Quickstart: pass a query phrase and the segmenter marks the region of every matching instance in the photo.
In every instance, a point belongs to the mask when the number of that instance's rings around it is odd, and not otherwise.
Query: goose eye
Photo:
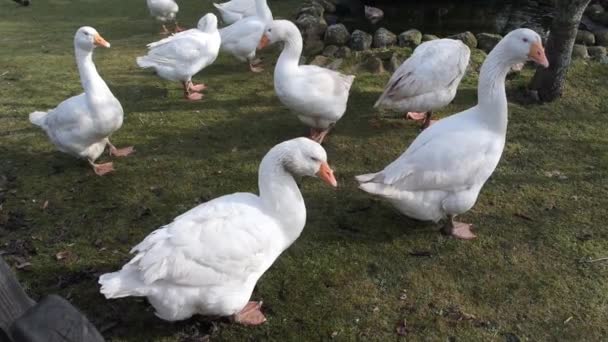
[[[310,159],[314,162],[319,162],[320,160],[318,158],[314,157],[310,157]]]
[[[269,33],[273,31],[272,30],[270,27],[268,30]]]
[[[526,38],[523,38],[523,42],[527,43],[530,41]]]

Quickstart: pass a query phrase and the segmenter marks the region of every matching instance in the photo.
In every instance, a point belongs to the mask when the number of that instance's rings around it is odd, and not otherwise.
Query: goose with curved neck
[[[192,77],[214,62],[218,55],[220,44],[220,36],[217,26],[217,18],[213,13],[208,13],[199,20],[197,27],[147,45],[149,50],[146,56],[136,57],[137,64],[142,68],[151,68],[155,70],[157,75],[168,80],[181,82],[184,90],[184,98],[193,101],[201,100],[203,96],[202,91],[208,88],[205,84],[196,84],[192,83]]]
[[[260,310],[261,302],[248,301],[258,280],[274,262],[301,234],[306,222],[306,210],[303,198],[295,181],[294,176],[308,176],[317,177],[333,187],[338,186],[333,172],[327,163],[326,151],[318,144],[306,138],[297,138],[279,144],[271,149],[262,160],[259,170],[259,196],[249,193],[237,193],[220,197],[198,206],[179,216],[171,223],[153,232],[131,250],[137,255],[119,271],[102,275],[99,280],[101,291],[107,298],[119,298],[129,296],[146,296],[155,309],[158,317],[171,321],[186,319],[195,314],[210,316],[232,316],[236,322],[251,325],[262,324],[266,319]]]
[[[462,41],[447,38],[425,42],[417,47],[409,58],[394,72],[381,95],[375,104],[373,108],[387,108],[405,112],[405,118],[423,122],[422,130],[433,124],[432,112],[442,108],[451,103],[456,94],[458,86],[466,72],[470,57],[470,50]]]
[[[60,151],[82,158],[86,158],[97,175],[104,175],[114,170],[113,163],[96,164],[95,160],[102,154],[107,145],[110,149],[110,155],[121,157],[127,156],[134,151],[133,146],[119,149],[110,143],[109,136],[123,125],[123,110],[119,101],[115,98],[105,82],[98,73],[92,58],[94,47],[99,46],[109,48],[110,44],[102,38],[93,27],[82,27],[75,33],[74,42],[76,60],[84,93],[70,98],[62,102],[54,109],[47,112],[34,112],[29,115],[30,121],[44,130],[50,139]]]
[[[266,27],[272,22],[273,18],[272,13],[267,3],[267,0],[255,0],[256,14],[239,20],[228,26],[220,29],[221,41],[221,50],[231,54],[240,61],[248,62],[251,71],[258,73],[262,71],[261,61],[256,60],[256,49]]]
[[[539,35],[528,29],[518,29],[505,36],[488,56],[481,69],[478,90],[478,104],[467,110],[441,120],[421,133],[401,156],[378,173],[356,176],[362,190],[385,198],[405,215],[421,220],[438,221],[448,218],[442,232],[461,239],[472,239],[476,237],[471,231],[471,225],[454,221],[455,216],[463,213],[472,208],[482,187],[494,171],[501,157],[505,145],[508,117],[508,109],[505,88],[505,77],[512,65],[531,60],[547,68],[548,64]]]
[[[328,132],[345,113],[351,87],[355,78],[353,75],[345,75],[332,70],[311,65],[299,65],[303,45],[301,33],[292,22],[284,20],[276,20],[268,26],[259,44],[259,49],[280,41],[285,43],[275,68],[274,79],[275,92],[282,103],[295,112],[300,120],[311,128],[310,138],[321,143]]]

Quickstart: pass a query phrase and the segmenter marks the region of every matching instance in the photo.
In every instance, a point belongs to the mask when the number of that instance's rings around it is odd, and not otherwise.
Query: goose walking
[[[267,29],[259,44],[259,48],[278,42],[283,42],[284,46],[276,65],[274,75],[274,86],[276,94],[281,102],[296,113],[298,117],[302,122],[310,127],[310,138],[321,143],[329,131],[345,113],[351,87],[355,78],[353,75],[345,75],[329,69],[311,65],[299,65],[303,44],[301,33],[292,22],[285,20],[275,20]]]
[[[151,16],[162,23],[162,29],[161,34],[170,34],[171,32],[166,28],[166,23],[173,22],[175,26],[174,32],[179,32],[183,30],[178,24],[176,20],[176,15],[179,10],[178,4],[173,0],[147,0],[147,6],[149,10]]]
[[[461,239],[472,239],[476,237],[471,230],[471,225],[455,221],[455,216],[466,212],[473,207],[484,184],[494,171],[504,150],[508,119],[508,105],[505,90],[505,78],[512,65],[531,60],[547,68],[548,64],[540,36],[530,29],[519,29],[511,32],[496,45],[482,65],[478,88],[478,105],[442,120],[422,132],[402,155],[381,171],[356,177],[362,190],[386,199],[405,215],[421,220],[439,221],[448,218],[442,232]]]
[[[148,54],[137,58],[137,64],[142,68],[153,68],[160,77],[168,80],[181,82],[184,90],[184,98],[194,101],[202,99],[202,91],[208,87],[204,84],[193,84],[191,79],[196,74],[216,60],[220,45],[220,37],[217,27],[217,19],[214,14],[208,13],[199,20],[197,28],[184,31],[148,45],[149,50]]]
[[[298,138],[275,145],[264,157],[259,168],[258,181],[260,194],[237,193],[220,197],[198,206],[179,216],[171,223],[153,232],[131,250],[136,256],[119,271],[102,275],[99,279],[102,293],[108,298],[135,296],[147,297],[161,319],[172,321],[187,319],[195,314],[210,316],[231,316],[236,322],[248,325],[262,324],[266,319],[261,310],[261,302],[250,301],[253,289],[259,279],[281,254],[299,237],[306,223],[306,209],[304,201],[294,177],[303,176],[317,177],[333,187],[338,186],[332,170],[327,163],[326,152],[320,145],[306,138]]]
[[[104,175],[115,170],[112,162],[96,165],[95,160],[101,156],[107,145],[110,149],[110,155],[121,157],[129,155],[134,151],[133,147],[118,149],[110,141],[109,137],[123,125],[123,109],[120,103],[114,96],[97,71],[93,59],[93,49],[98,46],[109,48],[110,44],[104,39],[99,34],[94,28],[85,26],[77,30],[74,39],[75,55],[84,93],[70,98],[60,103],[56,108],[46,112],[35,111],[29,115],[30,122],[44,130],[53,144],[61,151],[80,158],[86,158],[97,175]]]
[[[221,50],[230,54],[240,61],[249,63],[250,70],[257,73],[262,72],[261,61],[256,60],[256,50],[261,38],[267,26],[272,23],[273,19],[272,13],[267,3],[267,0],[255,0],[255,5],[257,9],[256,14],[237,21],[229,26],[220,29],[221,41]]]

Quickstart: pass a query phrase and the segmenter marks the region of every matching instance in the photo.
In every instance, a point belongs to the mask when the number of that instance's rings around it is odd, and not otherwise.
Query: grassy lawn
[[[224,55],[195,78],[210,85],[206,99],[198,104],[182,101],[179,87],[136,68],[135,57],[144,53],[146,43],[157,40],[159,27],[148,15],[144,0],[49,0],[35,1],[30,8],[16,8],[11,0],[0,3],[0,178],[0,247],[14,266],[26,260],[32,264],[16,272],[33,298],[56,292],[72,301],[113,341],[199,341],[192,337],[210,335],[212,340],[337,341],[389,341],[401,339],[395,329],[406,320],[408,340],[441,341],[490,341],[605,340],[608,335],[608,261],[583,262],[608,256],[608,66],[590,62],[574,63],[563,100],[537,107],[511,103],[509,134],[502,161],[482,192],[476,206],[461,219],[475,224],[479,238],[469,243],[440,236],[435,225],[414,221],[398,214],[390,206],[359,191],[352,176],[378,170],[398,156],[418,134],[417,125],[399,119],[396,113],[378,113],[371,108],[390,75],[358,74],[351,93],[348,111],[324,144],[341,186],[335,191],[312,179],[303,179],[300,185],[308,208],[308,222],[301,237],[260,280],[252,298],[264,301],[267,324],[253,328],[197,318],[171,325],[156,318],[144,299],[105,300],[98,292],[97,275],[117,269],[130,258],[128,250],[150,232],[200,202],[235,191],[257,191],[257,166],[263,155],[277,143],[306,133],[305,127],[276,99],[272,83],[272,66],[278,52],[276,48],[264,53],[267,70],[258,76],[248,72],[248,66]],[[125,125],[112,137],[117,146],[135,145],[136,155],[115,161],[117,172],[106,177],[95,176],[86,163],[55,151],[43,132],[29,123],[28,113],[53,107],[64,99],[82,92],[74,60],[72,42],[77,27],[92,25],[112,44],[112,49],[96,49],[96,66],[125,109]],[[454,103],[440,112],[439,117],[465,109],[476,102],[477,71],[471,71],[464,80]],[[180,24],[190,27],[212,7],[210,1],[180,0]],[[277,17],[290,17],[298,1],[269,1]],[[508,93],[515,93],[531,78],[532,68],[508,80]]]

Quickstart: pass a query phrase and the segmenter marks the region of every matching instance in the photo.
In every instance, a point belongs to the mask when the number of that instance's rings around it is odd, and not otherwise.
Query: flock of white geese
[[[306,223],[306,207],[294,177],[304,176],[317,177],[333,187],[338,185],[320,142],[345,113],[350,90],[355,78],[322,67],[299,64],[302,48],[302,37],[296,26],[288,20],[274,20],[266,0],[234,0],[216,6],[227,26],[219,29],[215,14],[205,14],[195,28],[180,32],[148,45],[148,54],[137,58],[138,66],[154,69],[159,77],[182,83],[185,98],[195,101],[201,99],[206,85],[192,83],[192,77],[214,61],[221,50],[248,64],[252,72],[262,71],[255,50],[282,41],[283,48],[274,71],[274,86],[277,97],[311,129],[310,138],[297,138],[275,145],[264,157],[259,168],[259,194],[239,193],[223,196],[197,206],[150,234],[131,250],[136,255],[120,271],[102,275],[99,280],[101,291],[107,298],[146,296],[160,318],[171,321],[186,319],[195,314],[210,316],[229,316],[236,322],[249,325],[262,324],[266,319],[261,310],[261,302],[249,301],[255,284],[281,253],[299,237]],[[497,166],[504,148],[508,120],[505,78],[511,66],[531,60],[547,68],[548,64],[539,34],[527,29],[517,29],[505,36],[487,57],[480,71],[477,105],[441,120],[424,130],[399,157],[381,171],[357,176],[362,190],[386,199],[405,215],[421,220],[446,221],[443,232],[463,240],[475,238],[470,225],[455,221],[454,217],[467,211],[473,206],[483,185]],[[53,144],[61,151],[87,160],[99,176],[114,170],[112,163],[96,164],[96,160],[108,146],[110,155],[123,158],[134,151],[132,147],[116,148],[109,138],[123,124],[123,109],[95,68],[92,56],[95,46],[110,48],[110,44],[92,27],[82,27],[76,33],[74,40],[75,53],[84,93],[66,100],[50,111],[30,113],[30,121],[44,130]],[[376,105],[406,112],[430,125],[430,112],[451,103],[468,64],[470,51],[463,43],[448,38],[422,43],[392,76]],[[150,13],[165,24],[174,21],[177,32],[181,30],[175,21],[178,6],[173,0],[148,0]]]

